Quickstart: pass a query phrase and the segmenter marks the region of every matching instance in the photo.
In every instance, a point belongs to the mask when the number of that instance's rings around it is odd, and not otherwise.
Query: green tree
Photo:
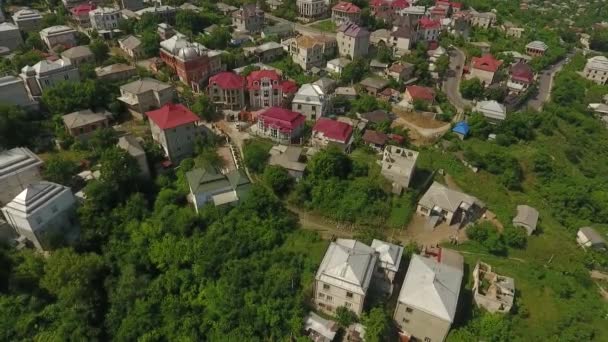
[[[243,149],[244,159],[245,164],[249,169],[254,172],[259,173],[263,171],[267,161],[269,157],[269,152],[270,148],[267,144],[253,140],[250,140],[245,142]]]
[[[73,185],[73,178],[76,174],[78,170],[78,165],[72,161],[62,157],[59,155],[54,155],[45,162],[45,166],[43,170],[43,178],[49,181],[69,186]]]
[[[375,307],[369,311],[369,313],[363,315],[362,322],[366,329],[365,336],[365,340],[369,342],[380,342],[386,340],[389,328],[389,317],[383,307]]]
[[[591,49],[604,52],[608,52],[608,29],[597,29],[592,31],[589,43]]]
[[[216,119],[218,115],[218,111],[215,105],[211,100],[206,94],[202,94],[197,96],[191,108],[193,112],[197,114],[201,119],[208,121],[212,121]]]
[[[315,154],[308,163],[306,169],[309,174],[312,178],[321,180],[335,177],[341,179],[346,178],[352,168],[352,162],[346,155],[336,148],[327,148]]]
[[[356,83],[362,80],[365,75],[369,70],[369,66],[368,62],[364,59],[356,58],[344,68],[341,74],[340,79],[341,83],[346,84]]]
[[[503,234],[506,244],[511,247],[520,249],[525,248],[527,241],[527,234],[524,228],[518,227],[508,226],[504,228]]]
[[[28,145],[31,140],[29,138],[36,129],[35,128],[36,124],[30,121],[26,112],[22,109],[16,106],[4,104],[0,103],[0,147],[7,148],[12,148],[17,146]]]
[[[100,180],[103,182],[119,184],[122,187],[132,186],[134,181],[138,178],[139,172],[137,161],[125,151],[117,147],[113,147],[105,150],[102,154],[100,160],[101,167],[100,171],[101,175]]]
[[[355,313],[351,310],[343,306],[341,306],[336,309],[336,320],[339,325],[345,328],[346,328],[357,321],[357,317]]]
[[[190,10],[181,10],[177,12],[176,19],[176,29],[180,32],[187,34],[196,35],[200,33],[209,24],[204,19],[204,17],[198,13]]]
[[[98,99],[96,96],[97,89],[94,82],[88,79],[87,81],[78,83],[66,81],[44,90],[42,97],[42,102],[51,113],[64,115],[79,110],[93,108]],[[65,95],[69,93],[69,97]]]
[[[93,39],[89,45],[89,47],[94,56],[95,60],[97,63],[101,63],[106,60],[109,56],[109,48],[103,40],[99,39]]]
[[[269,186],[273,191],[273,192],[279,196],[283,196],[287,194],[293,186],[294,182],[293,178],[289,174],[287,170],[280,166],[270,165],[265,168],[263,175],[263,179],[267,186]]]
[[[460,89],[461,93],[464,98],[473,100],[474,99],[483,99],[484,95],[484,86],[478,78],[473,78],[469,80],[462,80],[461,82]]]
[[[150,57],[158,55],[158,53],[160,46],[160,41],[158,36],[155,31],[146,31],[142,33],[141,40],[142,51],[146,57]]]

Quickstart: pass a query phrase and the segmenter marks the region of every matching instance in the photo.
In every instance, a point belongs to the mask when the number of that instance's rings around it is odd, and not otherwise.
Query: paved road
[[[450,62],[449,69],[443,85],[443,89],[450,103],[455,106],[459,114],[454,117],[454,121],[460,120],[465,108],[470,105],[469,101],[462,98],[459,88],[462,75],[462,72],[466,58],[465,53],[456,48],[454,48],[449,50]]]
[[[527,106],[532,108],[535,110],[540,111],[544,103],[547,102],[550,98],[554,75],[561,70],[564,65],[568,62],[575,52],[573,51],[566,55],[566,57],[557,63],[551,66],[547,69],[541,72],[538,78],[538,92],[536,96],[532,98],[528,101]]]
[[[312,27],[307,26],[274,16],[270,14],[266,13],[265,16],[266,18],[276,22],[285,23],[293,25],[295,31],[297,31],[302,34],[309,35],[319,35],[332,37],[336,37],[336,33],[325,32]]]

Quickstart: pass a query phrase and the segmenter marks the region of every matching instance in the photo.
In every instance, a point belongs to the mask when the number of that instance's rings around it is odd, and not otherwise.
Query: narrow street
[[[569,52],[564,59],[546,69],[539,73],[538,82],[538,91],[537,95],[529,100],[525,107],[530,107],[535,110],[540,111],[544,103],[550,99],[551,90],[555,74],[561,70],[562,68],[569,60],[574,54],[574,52]]]
[[[313,27],[297,23],[281,18],[271,15],[273,14],[266,13],[265,16],[266,18],[276,22],[285,23],[293,25],[295,31],[297,31],[302,34],[327,36],[335,38],[337,34],[328,32],[324,32]]]
[[[461,120],[466,107],[471,105],[470,102],[462,98],[459,89],[464,65],[466,58],[464,52],[454,47],[449,50],[450,62],[448,73],[443,84],[443,90],[448,98],[449,102],[457,109],[458,113],[454,118],[455,122]]]

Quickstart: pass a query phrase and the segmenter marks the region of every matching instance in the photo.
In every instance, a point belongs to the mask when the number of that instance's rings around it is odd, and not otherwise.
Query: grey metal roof
[[[21,213],[24,216],[30,214],[46,203],[54,199],[65,191],[70,191],[69,188],[59,184],[43,181],[30,185],[19,194],[10,202],[5,207]]]
[[[375,88],[376,89],[380,89],[384,88],[389,85],[389,81],[387,80],[382,78],[368,77],[360,82],[361,85],[365,87]]]
[[[394,272],[397,272],[399,268],[404,248],[401,246],[380,240],[374,239],[372,242],[371,246],[378,254],[380,267],[383,268],[388,269]]]
[[[133,35],[130,35],[125,38],[120,40],[120,42],[125,49],[131,50],[135,49],[141,45],[141,40]]]
[[[64,123],[66,127],[71,128],[77,128],[83,126],[108,120],[108,115],[104,113],[96,113],[88,109],[85,110],[79,111],[64,115],[62,118]]]
[[[474,197],[458,191],[450,189],[443,185],[437,182],[433,182],[431,186],[418,202],[425,207],[430,208],[438,207],[442,209],[454,212],[459,208],[462,203],[465,203],[469,205],[476,204],[483,207],[485,204]]]
[[[121,86],[120,88],[124,91],[134,94],[140,94],[144,93],[148,91],[154,91],[158,92],[173,87],[169,84],[167,84],[152,78],[143,78],[143,79],[132,82]]]
[[[12,149],[3,151],[0,152],[0,178],[1,178],[20,172],[25,169],[28,169],[32,167],[38,167],[42,164],[42,160],[28,148],[22,147],[17,147]]]
[[[62,56],[68,58],[72,59],[73,58],[80,58],[89,56],[93,56],[93,54],[89,47],[85,45],[86,46],[77,46],[69,49],[62,52]]]
[[[529,228],[531,232],[535,230],[538,222],[539,216],[539,212],[534,208],[527,205],[517,205],[517,214],[513,221],[513,225],[522,225]]]
[[[128,152],[131,156],[135,157],[146,154],[141,145],[137,139],[137,138],[131,135],[125,135],[127,136],[120,137],[118,141],[117,146],[118,146]]]
[[[601,235],[594,229],[590,227],[583,227],[579,229],[579,233],[580,232],[586,236],[588,240],[592,242],[592,244],[602,244],[600,243],[606,244],[606,242],[602,235]]]

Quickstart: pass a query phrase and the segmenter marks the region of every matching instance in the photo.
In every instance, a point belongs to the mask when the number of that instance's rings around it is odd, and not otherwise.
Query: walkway
[[[449,50],[450,62],[449,69],[443,85],[443,89],[450,103],[456,108],[458,113],[454,118],[455,122],[462,120],[462,116],[466,107],[471,106],[470,102],[462,98],[460,91],[460,84],[462,76],[462,73],[466,59],[464,52],[455,47]]]
[[[530,107],[535,110],[540,111],[544,103],[550,99],[551,91],[554,77],[563,67],[570,59],[574,55],[575,51],[572,51],[567,54],[565,58],[561,60],[547,69],[542,71],[539,75],[538,80],[538,92],[536,96],[528,100],[526,107]]]

